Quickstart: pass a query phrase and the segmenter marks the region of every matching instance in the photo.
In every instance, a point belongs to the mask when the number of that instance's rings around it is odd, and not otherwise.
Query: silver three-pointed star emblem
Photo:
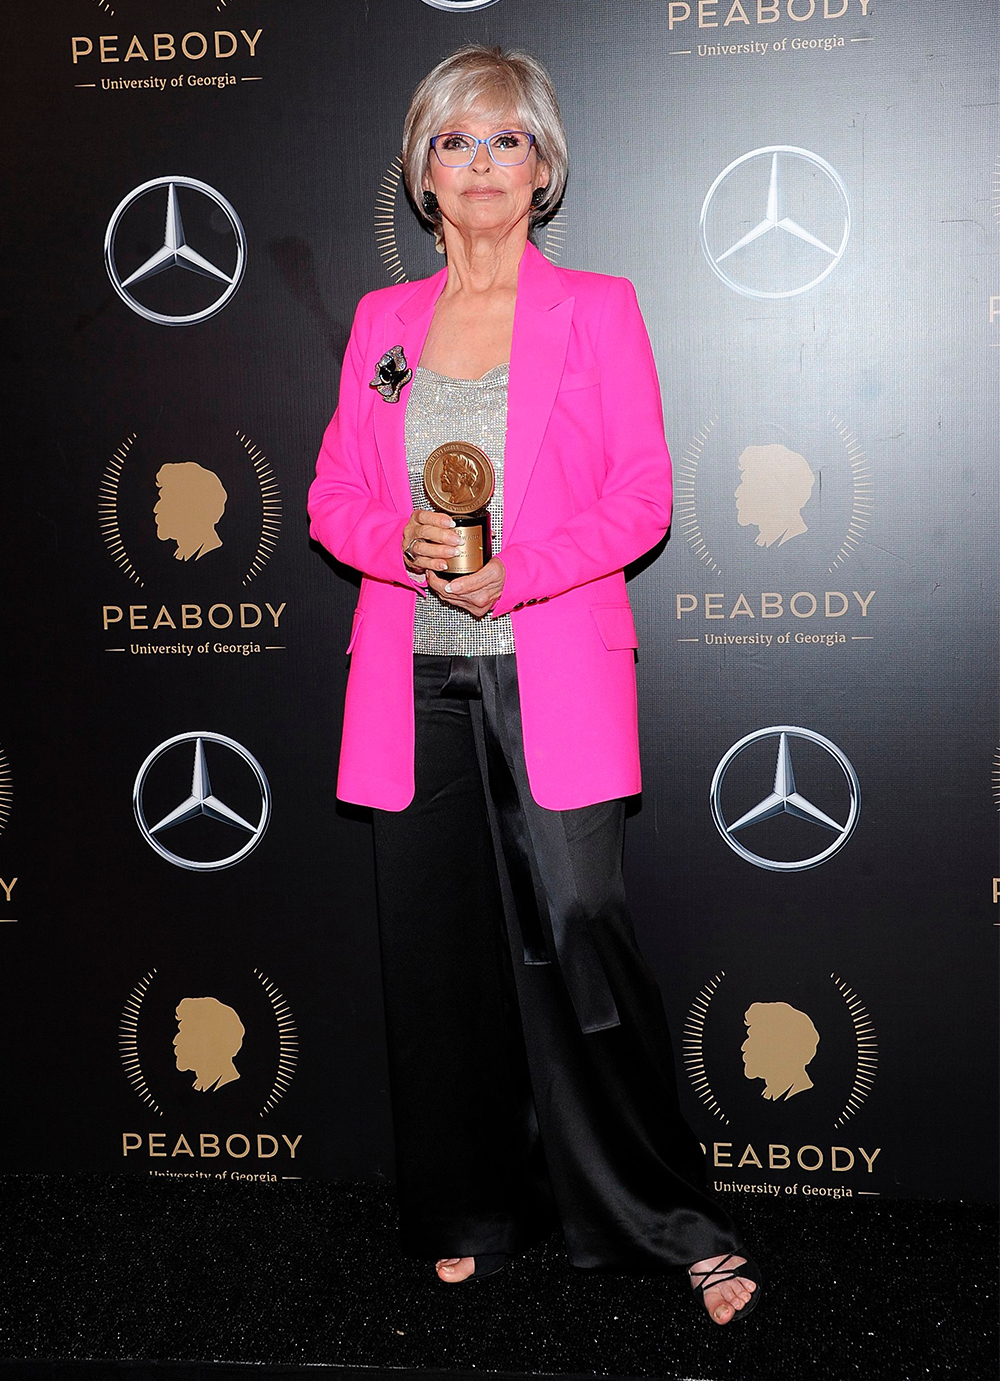
[[[770,146],[750,151],[732,162],[716,177],[705,198],[701,212],[699,230],[702,247],[711,268],[722,281],[739,293],[756,298],[786,298],[809,291],[830,274],[843,256],[851,232],[851,210],[846,188],[836,170],[816,153],[793,146]],[[748,255],[754,252],[748,248],[773,232],[810,246],[820,253],[820,272],[814,272],[815,262],[804,272],[797,273],[804,281],[767,290],[755,285]],[[755,183],[748,180],[744,196],[740,181],[749,165],[764,158],[770,161],[765,211],[749,230],[722,246],[721,240],[728,240],[734,224],[747,222],[742,210],[719,227],[712,223],[713,209],[723,185],[729,183],[741,206],[747,202]],[[821,173],[818,188],[811,191],[809,210],[837,232],[833,237],[821,238],[788,214],[785,184],[790,164]],[[729,265],[721,267],[732,256],[737,256]]]
[[[136,777],[133,790],[133,805],[138,826],[145,839],[159,855],[177,866],[194,871],[214,871],[229,867],[243,860],[259,843],[267,827],[271,808],[270,788],[261,766],[250,752],[235,740],[224,735],[204,731],[180,734],[163,742],[147,756]],[[146,817],[143,803],[144,789],[150,770],[159,758],[176,746],[185,743],[193,744],[193,766],[190,795],[155,823],[150,824]],[[260,798],[260,811],[256,823],[247,820],[213,793],[204,746],[206,742],[218,744],[236,753],[251,768]],[[250,836],[238,850],[219,859],[206,861],[188,859],[166,848],[159,836],[170,828],[203,816],[230,826]]]
[[[104,249],[106,266],[115,290],[132,310],[151,322],[167,325],[187,325],[205,320],[221,311],[239,287],[246,265],[246,236],[238,216],[229,201],[215,189],[196,179],[184,177],[164,177],[151,180],[134,189],[119,204],[112,215],[106,231]],[[164,244],[124,279],[118,271],[115,255],[115,240],[123,215],[139,199],[162,188],[166,194]],[[207,198],[224,213],[236,243],[236,262],[231,272],[224,270],[187,243],[177,192],[178,187],[188,188]],[[154,311],[143,304],[131,291],[132,287],[167,270],[175,268],[196,273],[223,285],[220,292],[208,306],[194,313],[174,315]]]
[[[711,785],[710,798],[713,818],[726,843],[746,861],[772,871],[801,871],[823,863],[841,849],[854,830],[860,811],[861,796],[859,782],[853,767],[841,750],[829,740],[812,730],[790,726],[775,726],[750,733],[731,747],[717,766]],[[782,861],[772,860],[755,853],[734,837],[738,832],[783,814],[788,814],[834,833],[837,837],[829,846],[817,853],[801,860]],[[772,789],[753,807],[731,823],[726,821],[722,803],[722,788],[727,771],[735,759],[752,744],[766,738],[778,738],[777,759]],[[790,740],[797,738],[817,744],[827,752],[839,766],[846,782],[848,801],[846,816],[842,822],[827,815],[797,789],[793,768]]]

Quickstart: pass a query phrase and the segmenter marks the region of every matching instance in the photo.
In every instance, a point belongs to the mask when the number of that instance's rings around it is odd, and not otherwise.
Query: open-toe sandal
[[[749,1301],[739,1309],[732,1305],[734,1312],[727,1325],[747,1317],[756,1306],[763,1292],[763,1285],[759,1268],[752,1259],[746,1258],[741,1265],[728,1267],[727,1263],[737,1258],[737,1254],[731,1252],[715,1267],[710,1270],[697,1272],[688,1270],[689,1277],[695,1290],[703,1295],[705,1290],[734,1279],[740,1278],[753,1281],[756,1288],[751,1292]]]

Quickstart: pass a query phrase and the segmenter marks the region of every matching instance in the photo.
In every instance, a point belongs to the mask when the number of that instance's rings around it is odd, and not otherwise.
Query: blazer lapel
[[[372,379],[380,356],[397,345],[402,345],[407,366],[415,373],[433,315],[434,306],[445,284],[447,268],[415,285],[414,291],[395,307],[385,310],[383,332],[380,345],[378,333],[374,333],[372,350],[379,350],[366,365]],[[376,394],[374,404],[374,429],[379,454],[397,509],[402,513],[409,513],[413,506],[405,452],[405,411],[410,387],[409,383],[403,387],[398,403],[390,404]]]
[[[505,538],[510,541],[552,409],[566,359],[574,300],[566,292],[555,268],[530,241],[525,247],[519,270],[509,373],[507,427],[504,463],[503,527]]]
[[[556,269],[529,241],[520,261],[511,350],[504,469],[504,533],[510,539],[549,419],[564,366],[571,326],[574,298],[567,295]],[[434,306],[446,283],[447,268],[416,285],[414,291],[395,307],[386,309],[381,343],[376,333],[372,349],[380,352],[367,364],[373,377],[379,356],[396,345],[402,345],[407,364],[415,372],[433,316]],[[410,512],[412,501],[405,452],[404,424],[409,385],[404,386],[398,404],[389,404],[377,396],[374,405],[374,427],[378,450],[397,509],[402,513]]]

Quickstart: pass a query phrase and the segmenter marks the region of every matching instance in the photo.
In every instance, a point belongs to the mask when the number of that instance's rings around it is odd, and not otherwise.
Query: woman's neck
[[[527,240],[526,228],[521,222],[501,235],[487,238],[482,236],[466,236],[446,222],[444,228],[445,247],[448,265],[448,277],[444,292],[449,296],[459,292],[470,295],[484,294],[499,291],[516,292],[519,266]]]

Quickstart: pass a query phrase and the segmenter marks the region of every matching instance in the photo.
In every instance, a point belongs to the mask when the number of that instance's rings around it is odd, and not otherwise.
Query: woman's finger
[[[468,597],[483,589],[495,590],[498,598],[505,581],[505,570],[499,558],[491,558],[480,570],[456,577],[450,582],[451,588],[448,594]]]
[[[419,533],[422,539],[441,542],[457,536],[454,522],[448,515],[439,513],[432,510],[415,510],[411,517],[411,522],[415,531]]]
[[[449,554],[448,550],[435,549],[427,550],[429,543],[417,542],[404,549],[404,555],[411,566],[432,573],[446,574],[447,570],[447,558]]]
[[[431,510],[415,510],[402,531],[402,546],[404,555],[409,565],[419,570],[444,570],[448,559],[456,552],[458,540],[451,517]]]
[[[454,530],[444,530],[432,527],[421,527],[417,529],[418,539],[432,546],[438,547],[452,555],[461,543],[461,539]]]
[[[453,607],[460,608],[478,617],[488,612],[496,602],[502,591],[502,582],[491,581],[489,585],[482,586],[477,590],[461,594],[447,591],[448,578],[435,571],[430,571],[429,576],[430,587],[443,601]]]

